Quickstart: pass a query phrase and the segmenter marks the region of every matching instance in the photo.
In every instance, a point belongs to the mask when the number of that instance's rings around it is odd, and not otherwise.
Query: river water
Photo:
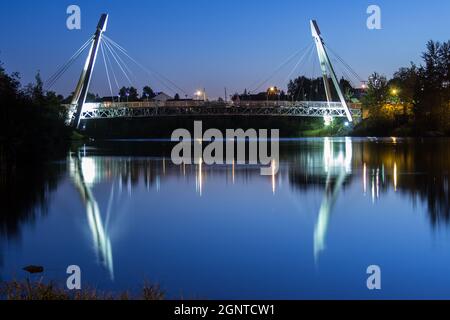
[[[28,277],[22,268],[30,264],[45,266],[45,273],[31,278],[65,282],[67,265],[79,265],[82,271],[82,285],[109,291],[138,291],[146,281],[159,284],[171,298],[239,299],[422,298],[450,298],[450,203],[449,199],[450,139],[365,139],[331,138],[287,140],[280,144],[280,171],[272,176],[261,176],[259,167],[232,165],[174,165],[170,159],[171,144],[161,141],[117,141],[95,142],[73,148],[65,159],[36,165],[30,160],[29,165],[3,173],[1,184],[0,245],[0,276],[2,280]],[[367,290],[367,268],[373,264],[381,268],[381,290]]]

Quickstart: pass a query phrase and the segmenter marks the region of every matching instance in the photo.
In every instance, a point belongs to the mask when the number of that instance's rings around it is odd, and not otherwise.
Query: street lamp
[[[203,101],[206,101],[206,92],[205,90],[201,91],[203,90],[197,90],[195,94],[195,95],[199,101],[200,100],[201,100],[203,96]]]
[[[267,98],[267,103],[269,100],[269,96],[273,94],[277,93],[277,88],[273,86],[268,89]]]

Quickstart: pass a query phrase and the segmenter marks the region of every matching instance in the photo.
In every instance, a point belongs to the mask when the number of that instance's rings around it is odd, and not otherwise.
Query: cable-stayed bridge
[[[130,84],[132,72],[125,61],[130,61],[137,66],[160,81],[166,88],[174,88],[181,93],[188,95],[183,89],[157,71],[147,68],[130,56],[126,50],[112,39],[105,35],[107,29],[108,15],[103,13],[94,34],[49,80],[48,87],[54,85],[81,54],[88,48],[90,49],[70,104],[65,106],[69,108],[69,121],[73,127],[78,128],[81,120],[89,119],[161,117],[206,116],[255,116],[314,117],[323,117],[327,123],[334,118],[347,118],[348,124],[361,117],[361,109],[347,101],[338,79],[330,56],[316,21],[311,20],[311,30],[314,44],[309,45],[309,54],[313,55],[314,47],[316,48],[327,101],[265,101],[251,102],[245,101],[219,102],[210,102],[206,100],[189,100],[165,102],[148,101],[132,102],[128,101],[128,97],[122,97],[113,94],[113,86],[119,88],[118,74],[114,70],[113,65],[118,66],[119,71]],[[93,73],[99,54],[101,54],[105,69],[112,101],[103,103],[90,103],[86,102]],[[336,55],[338,60],[342,63],[348,72],[359,79],[357,75],[345,61]],[[332,86],[339,100],[333,102],[333,95]],[[257,85],[256,90],[266,83],[267,79]],[[287,60],[290,61],[300,53],[298,52]],[[301,63],[301,58],[293,70]],[[307,56],[306,50],[302,57]]]

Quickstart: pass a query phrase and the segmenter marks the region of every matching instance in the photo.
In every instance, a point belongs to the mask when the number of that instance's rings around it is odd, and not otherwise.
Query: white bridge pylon
[[[83,69],[72,100],[71,105],[76,107],[75,113],[72,120],[72,127],[78,128],[81,116],[88,92],[92,76],[93,71],[96,61],[98,52],[102,38],[103,33],[106,31],[108,19],[108,14],[102,14],[93,38],[90,50]]]
[[[334,69],[330,60],[328,54],[324,45],[324,41],[317,23],[314,19],[310,21],[312,35],[315,41],[316,46],[319,58],[321,69],[323,77],[328,103],[330,103],[332,99],[332,95],[328,78],[330,76],[332,80],[346,114],[348,121],[350,122],[354,121],[352,115],[346,102],[335,73]]]

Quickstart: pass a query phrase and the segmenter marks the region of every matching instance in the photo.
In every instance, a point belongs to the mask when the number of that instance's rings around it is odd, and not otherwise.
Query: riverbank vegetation
[[[423,64],[417,65],[413,63],[408,67],[400,68],[389,81],[385,76],[375,73],[369,78],[366,95],[361,100],[365,118],[355,129],[353,135],[392,136],[437,136],[450,135],[450,41],[444,43],[429,41],[426,46],[426,51],[422,54]]]
[[[0,299],[3,300],[85,300],[163,300],[165,299],[165,293],[157,286],[152,285],[145,283],[139,295],[135,296],[129,292],[123,292],[118,294],[102,292],[95,289],[74,290],[72,291],[66,290],[54,283],[43,283],[42,281],[32,282],[27,279],[23,281],[13,281],[0,283]]]
[[[21,156],[28,154],[32,154],[34,158],[37,156],[44,156],[55,153],[68,146],[71,134],[71,129],[65,124],[66,116],[66,110],[61,107],[62,96],[50,91],[44,91],[43,87],[43,83],[39,74],[37,74],[35,83],[22,87],[19,74],[17,73],[8,74],[0,62],[0,106],[1,110],[0,123],[0,155],[2,159],[9,158],[31,160]]]

